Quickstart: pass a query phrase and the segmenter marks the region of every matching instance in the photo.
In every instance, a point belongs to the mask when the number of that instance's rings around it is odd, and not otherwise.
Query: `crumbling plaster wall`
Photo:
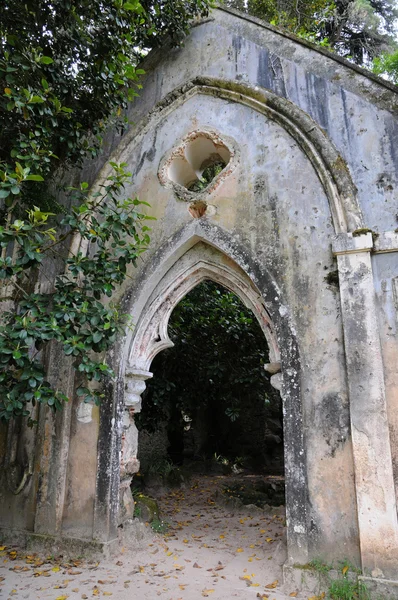
[[[157,270],[164,274],[172,265],[168,257],[183,254],[185,241],[198,234],[187,203],[177,199],[172,189],[161,185],[157,171],[163,157],[190,132],[205,129],[233,139],[239,154],[235,169],[204,199],[213,207],[200,221],[214,246],[219,238],[230,239],[227,255],[239,262],[260,291],[270,312],[288,321],[299,348],[301,395],[308,491],[306,513],[309,532],[309,557],[321,556],[327,559],[347,557],[359,565],[359,537],[340,297],[338,287],[324,278],[337,269],[331,252],[335,230],[328,195],[308,157],[291,134],[268,116],[238,101],[242,84],[254,92],[263,88],[292,103],[315,121],[311,127],[306,120],[307,136],[319,126],[341,156],[334,166],[336,174],[346,163],[356,187],[364,226],[380,233],[396,229],[396,180],[398,169],[396,148],[398,97],[390,88],[299,41],[226,10],[213,10],[208,20],[193,28],[182,48],[154,51],[145,61],[146,76],[140,97],[133,103],[129,116],[134,125],[122,138],[110,131],[101,158],[87,164],[80,179],[101,182],[109,158],[126,161],[133,174],[134,186],[127,191],[152,204],[148,212],[154,217],[151,246],[117,296],[138,322],[144,304],[135,302],[141,290]],[[107,542],[116,535],[117,479],[111,474],[119,469],[122,408],[119,401],[112,405],[112,385],[107,399],[100,411],[84,414],[77,400],[66,409],[63,417],[41,419],[38,441],[41,461],[24,493],[3,503],[15,517],[14,528]],[[398,482],[398,405],[396,372],[398,272],[396,254],[375,254],[373,270],[378,306],[395,477]],[[234,102],[216,92],[179,97],[172,92],[198,78],[222,79],[236,94]],[[63,492],[46,490],[57,486],[45,480],[68,462]],[[119,374],[124,364],[126,350],[121,339],[109,357]],[[73,390],[73,383],[66,367],[60,376]],[[267,272],[273,285],[267,287],[258,272]],[[105,505],[113,524],[105,525]],[[239,258],[234,253],[234,244],[243,250]],[[284,345],[283,330],[279,329],[279,345]],[[23,520],[24,507],[29,507],[29,519]],[[297,377],[285,367],[284,377]],[[35,523],[33,516],[37,498],[38,506]]]
[[[361,207],[368,228],[382,231],[395,229],[396,197],[394,191],[397,184],[397,156],[395,140],[398,134],[397,113],[398,97],[370,79],[308,47],[265,27],[259,26],[249,19],[237,19],[226,11],[214,10],[208,22],[193,29],[183,48],[162,53],[162,68],[158,69],[158,54],[152,53],[146,66],[148,74],[141,98],[140,107],[136,106],[131,116],[137,124],[147,111],[174,89],[198,76],[213,77],[268,89],[294,103],[313,118],[330,138],[349,166],[352,177],[357,188]]]
[[[154,53],[146,65],[148,73],[141,102],[136,104],[132,118],[138,123],[149,107],[153,106],[180,85],[198,76],[209,76],[266,88],[291,101],[311,116],[325,132],[349,167],[350,173],[358,191],[358,198],[365,226],[377,232],[396,229],[398,160],[394,142],[397,136],[397,96],[365,76],[267,28],[257,26],[251,20],[238,19],[224,11],[214,11],[208,22],[194,29],[182,50],[174,50],[163,56],[161,70],[157,66],[158,56]],[[252,133],[258,126],[241,112],[234,123],[249,134],[249,143],[243,146],[242,161],[249,180],[246,190],[253,190],[254,201],[250,207],[240,199],[236,221],[243,224],[253,219],[257,230],[258,214],[265,222],[263,236],[241,231],[241,239],[257,253],[270,269],[275,268],[274,257],[279,240],[275,240],[275,231],[278,227],[277,211],[289,219],[295,202],[291,202],[290,211],[285,212],[278,193],[285,186],[300,190],[300,181],[295,170],[290,168],[288,181],[277,183],[278,171],[271,163],[275,160],[274,147],[267,130],[263,129],[255,151]],[[395,332],[397,302],[394,298],[389,276],[396,267],[396,254],[375,256],[375,283],[381,305],[388,305],[387,317],[381,311],[380,319],[391,436],[392,442],[398,438],[396,376],[397,337]],[[347,400],[343,386],[335,386],[344,391],[337,399],[332,394],[327,411],[318,413],[317,425],[323,427],[332,447],[348,433]],[[158,147],[159,139],[154,137],[139,151],[143,172],[151,162],[154,146]],[[289,275],[292,285],[292,294],[302,289],[295,279],[298,269],[293,269],[294,261],[291,257]],[[341,336],[335,336],[336,349],[342,362],[344,351]],[[199,108],[190,127],[195,128],[207,111]],[[219,189],[216,206],[228,201],[228,192]],[[392,451],[397,480],[398,446],[393,442]],[[213,108],[217,125],[224,120],[224,111]],[[330,430],[329,421],[338,418],[339,435]],[[329,493],[327,484],[319,486],[318,495],[324,499]],[[319,226],[308,214],[302,215],[309,228]],[[302,230],[299,236],[305,248],[312,246]],[[318,369],[329,369],[330,363],[319,359]],[[355,519],[346,518],[355,538]],[[261,193],[269,200],[258,210]],[[176,131],[173,117],[169,117],[170,132]],[[320,312],[310,303],[312,317]],[[234,223],[226,223],[224,214],[223,226],[229,229]],[[339,314],[339,302],[337,298],[335,314]],[[346,406],[346,412],[339,410],[340,403]],[[308,472],[314,474],[319,463],[315,460],[315,469]],[[307,210],[301,203],[299,212]],[[270,242],[265,250],[264,239]]]
[[[283,292],[296,328],[300,345],[308,476],[312,554],[334,555],[338,553],[358,557],[358,539],[345,367],[338,291],[323,278],[334,269],[331,251],[331,237],[334,231],[324,191],[314,171],[295,142],[275,123],[246,107],[214,97],[199,95],[189,99],[148,131],[135,147],[124,142],[131,153],[127,161],[132,170],[137,195],[149,201],[158,220],[153,229],[153,248],[157,248],[191,219],[185,204],[175,199],[169,189],[162,189],[156,175],[157,164],[188,132],[206,127],[235,140],[241,153],[238,167],[207,199],[216,209],[216,214],[208,218],[238,239],[273,276]],[[394,94],[364,76],[269,29],[258,26],[248,20],[238,19],[224,11],[214,11],[209,21],[194,29],[182,49],[175,49],[162,55],[161,69],[155,52],[146,62],[147,75],[142,96],[135,104],[130,115],[138,127],[149,110],[174,90],[196,77],[209,77],[266,88],[296,104],[314,119],[337,148],[358,189],[358,198],[366,226],[377,231],[391,230],[396,227],[394,186],[397,169],[393,141],[397,123],[393,116],[398,103]],[[129,154],[123,150],[121,156],[125,160]],[[396,430],[391,422],[393,438]],[[150,251],[144,259],[150,260]]]
[[[206,219],[223,229],[247,249],[248,253],[268,271],[276,282],[286,303],[286,316],[291,315],[301,353],[301,376],[310,496],[309,501],[309,518],[315,554],[335,552],[336,543],[342,553],[358,556],[354,485],[341,323],[339,319],[339,300],[337,289],[326,282],[325,276],[335,269],[331,252],[331,239],[334,234],[328,201],[319,179],[307,158],[292,138],[279,126],[247,107],[217,98],[198,95],[188,100],[150,129],[137,150],[132,143],[124,154],[135,183],[133,193],[151,203],[150,213],[157,219],[152,228],[152,248],[143,257],[143,264],[131,276],[139,277],[154,251],[180,230],[192,222],[187,203],[177,199],[170,190],[161,186],[157,174],[157,168],[165,153],[178,143],[189,130],[205,128],[233,138],[239,148],[240,157],[236,168],[207,199],[217,212]]]

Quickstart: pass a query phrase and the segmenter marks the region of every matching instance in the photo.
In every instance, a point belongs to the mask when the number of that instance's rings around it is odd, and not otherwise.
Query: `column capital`
[[[125,409],[134,409],[134,412],[140,412],[141,408],[141,395],[144,391],[146,387],[145,381],[153,376],[151,372],[138,369],[131,369],[127,368],[125,374]]]
[[[345,233],[340,233],[333,237],[332,246],[332,251],[335,256],[349,254],[365,252],[369,252],[373,250],[373,240],[372,233],[368,231],[361,233],[358,230],[358,233],[353,232]]]

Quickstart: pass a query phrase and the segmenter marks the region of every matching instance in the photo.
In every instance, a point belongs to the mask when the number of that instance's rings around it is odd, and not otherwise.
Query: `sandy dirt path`
[[[90,564],[82,560],[68,561],[57,559],[47,562],[43,557],[33,556],[9,547],[0,550],[0,599],[59,600],[109,597],[118,600],[155,600],[159,597],[165,600],[197,600],[206,597],[216,600],[268,598],[272,600],[282,600],[296,596],[294,589],[284,590],[282,584],[282,565],[286,558],[284,518],[280,511],[266,512],[253,508],[232,509],[214,501],[214,493],[220,486],[222,478],[202,476],[198,482],[192,482],[188,488],[169,492],[159,499],[163,520],[169,524],[168,534],[154,534],[149,528],[141,551],[132,551],[122,546],[120,555],[111,560]]]

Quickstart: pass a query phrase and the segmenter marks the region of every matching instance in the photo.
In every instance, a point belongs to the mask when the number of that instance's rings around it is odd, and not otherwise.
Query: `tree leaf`
[[[26,178],[26,180],[31,181],[36,181],[40,182],[44,181],[44,179],[41,175],[35,174],[31,174],[33,175],[28,175]]]

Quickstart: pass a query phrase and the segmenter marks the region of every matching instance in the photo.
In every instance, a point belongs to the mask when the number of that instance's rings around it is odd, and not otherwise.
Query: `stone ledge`
[[[317,596],[327,592],[331,581],[341,579],[341,572],[334,569],[327,570],[325,566],[325,571],[321,571],[314,568],[309,565],[291,565],[286,563],[283,566],[283,575],[284,585],[295,590]],[[349,572],[347,575],[349,580],[355,581],[357,576],[354,572]]]
[[[313,569],[286,564],[283,565],[283,579],[284,585],[290,589],[308,593],[312,595],[319,595],[323,592],[326,592],[328,588],[327,573],[321,577],[321,574]]]
[[[341,233],[334,236],[332,244],[332,251],[335,256],[340,255],[364,252],[368,252],[373,250],[373,241],[372,234],[369,232],[356,235],[352,233]]]
[[[4,544],[23,547],[29,552],[34,552],[46,554],[61,555],[65,557],[74,558],[81,556],[88,560],[107,559],[117,554],[119,550],[119,540],[115,539],[108,542],[102,542],[86,539],[72,538],[65,536],[58,537],[38,534],[26,531],[11,530],[6,528],[0,528],[0,538]]]
[[[390,580],[375,578],[364,576],[359,576],[358,580],[364,583],[369,591],[372,599],[378,600],[380,597],[380,600],[394,599],[398,599],[398,581],[394,580]]]
[[[398,252],[398,231],[388,231],[379,234],[376,239],[374,243],[374,252],[381,253]]]
[[[331,581],[341,579],[341,572],[334,569],[322,571],[318,571],[308,565],[291,565],[286,563],[283,567],[283,577],[284,585],[299,592],[318,596],[323,593],[327,593]],[[398,581],[383,579],[360,575],[350,572],[347,574],[349,580],[354,581],[357,579],[365,585],[370,594],[371,600],[398,600]]]
[[[366,252],[383,253],[398,252],[398,230],[396,231],[386,231],[379,234],[366,231],[362,233],[358,232],[355,236],[352,232],[336,234],[333,238],[332,245],[332,249],[334,256],[353,253]]]

